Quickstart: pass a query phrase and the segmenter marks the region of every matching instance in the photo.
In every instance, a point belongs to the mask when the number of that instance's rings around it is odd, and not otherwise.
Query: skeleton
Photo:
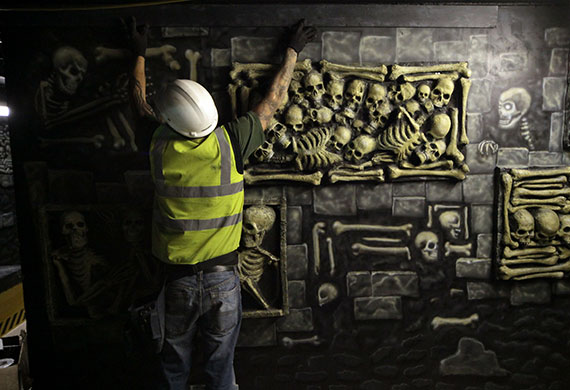
[[[291,348],[297,345],[302,345],[306,344],[309,345],[318,346],[322,344],[324,342],[319,338],[320,337],[316,335],[309,338],[299,339],[293,339],[289,337],[283,337],[281,340],[282,345],[287,348]]]
[[[244,179],[247,184],[254,184],[267,181],[292,181],[311,184],[315,185],[319,185],[323,176],[323,173],[319,171],[309,174],[305,174],[285,173],[279,172],[263,174],[254,174],[247,169],[244,173]]]
[[[333,301],[338,297],[339,293],[338,288],[334,284],[330,283],[323,283],[319,288],[317,293],[318,303],[321,307]]]
[[[306,108],[309,106],[309,102],[305,98],[303,86],[300,82],[296,80],[292,80],[289,87],[289,94],[291,102],[295,104]]]
[[[503,265],[511,265],[530,264],[555,265],[561,257],[558,256],[551,256],[546,258],[524,257],[513,259],[501,259],[500,263]]]
[[[323,72],[329,73],[333,79],[338,79],[342,77],[353,76],[369,80],[383,82],[388,69],[383,65],[377,67],[355,66],[344,65],[331,63],[323,59],[320,63]]]
[[[513,240],[509,223],[509,212],[511,192],[512,191],[513,177],[508,173],[501,173],[501,179],[503,187],[503,227],[504,231],[503,240],[505,244],[517,248],[520,244],[515,240]],[[532,223],[534,226],[534,221]]]
[[[303,116],[304,116],[302,108],[299,105],[293,104],[288,109],[285,116],[285,122],[288,127],[296,132],[300,132],[304,130]]]
[[[366,242],[376,243],[387,244],[394,244],[403,243],[403,239],[401,238],[397,238],[377,237],[362,237],[362,240]]]
[[[501,273],[500,277],[504,280],[508,280],[512,279],[517,280],[523,280],[537,278],[562,278],[564,275],[564,271],[570,271],[570,262],[566,262],[566,263],[545,267],[510,268],[503,264],[499,269]]]
[[[461,217],[458,211],[453,210],[449,210],[444,212],[440,214],[439,219],[440,225],[444,231],[446,238],[451,241],[460,239],[462,231],[461,224]]]
[[[268,140],[266,140],[261,146],[256,149],[254,153],[254,157],[260,162],[268,161],[269,160],[273,157],[274,153],[273,148],[273,143]]]
[[[365,100],[365,107],[367,111],[369,118],[373,120],[378,120],[382,114],[380,108],[382,106],[387,102],[387,92],[386,87],[381,84],[374,83],[369,86],[368,94]]]
[[[270,304],[261,289],[259,283],[265,271],[265,264],[277,265],[279,259],[261,247],[265,235],[272,227],[276,218],[275,212],[272,208],[262,205],[249,206],[243,213],[242,247],[239,251],[238,260],[239,258],[238,266],[241,282],[245,290],[249,292],[264,309],[270,309]]]
[[[395,166],[391,165],[387,167],[389,176],[391,179],[395,179],[403,177],[418,176],[434,176],[449,177],[461,180],[465,179],[465,172],[461,169],[438,170],[434,170],[410,169],[401,169]]]
[[[560,221],[558,215],[553,211],[549,209],[544,209],[542,208],[537,210],[534,214],[535,226],[535,241],[541,244],[551,243],[556,236],[560,228]]]
[[[514,188],[513,195],[515,197],[528,196],[539,197],[543,197],[570,196],[570,188],[556,189],[536,190],[532,189],[520,188]]]
[[[552,178],[536,179],[527,179],[518,181],[514,183],[514,187],[522,186],[528,188],[545,188],[549,187],[553,185],[559,185],[564,186],[568,181],[567,176],[557,176]]]
[[[451,134],[450,141],[447,147],[446,151],[446,155],[450,156],[457,164],[461,163],[464,159],[464,155],[458,150],[457,146],[458,124],[458,110],[455,108],[451,108]]]
[[[326,223],[322,222],[318,222],[313,226],[312,231],[313,249],[314,275],[318,275],[320,271],[320,244],[319,235],[325,233]]]
[[[402,66],[396,64],[392,66],[391,72],[389,76],[390,80],[395,80],[404,75],[417,73],[438,72],[457,72],[465,77],[471,77],[471,71],[468,67],[467,62],[460,62],[462,63],[449,64],[445,64],[430,66]]]
[[[360,161],[363,157],[372,152],[376,150],[378,146],[375,138],[369,135],[360,135],[348,144],[344,156],[345,159],[351,161],[356,162]]]
[[[450,130],[452,125],[450,117],[444,113],[435,114],[432,118],[430,130],[427,133],[435,139],[442,139],[446,137]]]
[[[190,80],[192,80],[197,82],[198,80],[197,69],[197,64],[198,62],[201,58],[202,57],[199,51],[193,51],[189,49],[185,51],[185,58],[188,60],[189,64],[189,70],[190,68],[189,76]]]
[[[328,252],[330,268],[329,271],[329,275],[333,276],[335,274],[336,270],[336,265],[334,257],[334,253],[333,249],[332,238],[327,236],[326,240]]]
[[[435,88],[431,92],[430,97],[435,107],[440,108],[448,104],[450,100],[455,87],[454,82],[450,79],[444,78],[439,80]]]
[[[420,250],[422,258],[426,263],[432,263],[437,262],[438,258],[438,252],[439,240],[436,234],[430,231],[423,231],[418,234],[415,239],[414,243],[416,248]]]
[[[337,126],[334,132],[331,136],[330,141],[334,149],[340,152],[345,146],[345,145],[349,143],[352,137],[352,131],[348,127],[344,126]]]
[[[472,244],[470,243],[463,245],[456,245],[449,243],[451,242],[446,242],[444,246],[445,250],[444,256],[447,257],[452,254],[461,254],[467,256],[471,255]]]
[[[464,318],[452,318],[440,317],[438,316],[434,317],[431,323],[433,330],[436,330],[441,327],[446,326],[468,326],[475,327],[479,320],[479,315],[476,313],[468,317]]]
[[[319,71],[313,70],[307,74],[303,80],[305,94],[311,102],[315,105],[320,105],[322,99],[325,92],[322,75]]]
[[[444,140],[432,140],[431,142],[427,141],[419,145],[413,152],[410,158],[410,161],[413,165],[420,166],[427,162],[432,163],[439,159],[445,151],[446,145]]]
[[[510,234],[512,242],[516,242],[518,245],[510,245],[517,248],[519,243],[523,246],[529,245],[534,237],[535,221],[531,214],[525,209],[520,209],[512,215],[512,227],[510,230]]]
[[[343,103],[343,99],[344,81],[342,80],[335,80],[333,79],[328,82],[327,86],[326,91],[323,97],[325,104],[327,104],[330,109],[334,110],[339,110]]]
[[[357,256],[365,254],[384,255],[382,256],[391,255],[397,256],[404,255],[409,262],[411,259],[411,255],[408,247],[373,247],[358,243],[354,243],[351,247],[353,256]]]
[[[405,233],[407,237],[411,237],[411,230],[413,226],[412,224],[397,225],[393,226],[387,225],[378,225],[356,224],[344,224],[340,221],[336,221],[332,223],[332,228],[335,235],[339,235],[346,232],[353,231],[368,231],[386,233],[390,233],[401,232]]]
[[[567,245],[570,245],[570,215],[561,215],[559,216],[560,224],[560,228],[558,232],[558,236],[561,240],[561,241]]]
[[[297,156],[295,160],[296,165],[299,170],[309,170],[328,167],[342,160],[342,157],[334,153],[327,151],[326,147],[330,140],[331,136],[329,129],[322,127],[312,129],[312,130],[298,139],[298,140],[293,139],[293,151]]]
[[[403,83],[405,84],[390,85],[390,91],[388,94],[390,100],[396,103],[401,103],[410,99],[415,95],[416,91],[415,87],[410,83]]]
[[[534,149],[534,141],[530,133],[526,115],[529,111],[532,99],[527,90],[523,88],[511,88],[501,93],[498,104],[499,121],[498,125],[501,130],[514,130],[518,127],[522,137],[526,140],[530,149]]]
[[[273,143],[277,143],[283,146],[283,148],[287,148],[291,143],[291,138],[286,131],[287,129],[285,125],[279,122],[275,121],[272,125],[270,129],[268,130],[266,139]]]

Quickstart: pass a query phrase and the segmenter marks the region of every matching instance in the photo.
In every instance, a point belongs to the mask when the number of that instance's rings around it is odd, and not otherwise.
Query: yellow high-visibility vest
[[[155,186],[152,237],[152,253],[166,263],[196,264],[233,251],[238,247],[241,236],[244,193],[243,188],[243,175],[237,171],[234,154],[229,135],[223,126],[219,127],[201,142],[184,137],[170,129],[164,124],[155,131],[150,149],[151,172]]]

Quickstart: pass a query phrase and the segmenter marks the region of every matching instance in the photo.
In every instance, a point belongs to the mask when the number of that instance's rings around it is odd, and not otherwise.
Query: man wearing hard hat
[[[239,244],[242,230],[243,190],[243,161],[264,142],[264,132],[287,93],[298,54],[316,34],[315,29],[300,22],[294,28],[281,66],[277,72],[265,97],[247,114],[223,125],[218,125],[218,113],[212,97],[206,89],[198,83],[190,80],[175,80],[156,96],[154,111],[145,99],[145,52],[147,44],[147,27],[137,29],[134,17],[130,25],[131,45],[136,57],[131,90],[135,108],[140,115],[156,119],[160,123],[153,136],[150,148],[151,172],[155,186],[152,234],[152,249],[154,256],[165,264],[167,278],[165,292],[165,337],[161,357],[163,389],[186,389],[190,370],[193,339],[198,329],[204,341],[206,385],[207,390],[237,390],[233,365],[234,351],[241,322],[241,299],[236,250]]]

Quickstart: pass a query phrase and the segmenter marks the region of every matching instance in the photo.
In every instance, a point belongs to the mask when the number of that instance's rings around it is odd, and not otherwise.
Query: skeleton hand
[[[498,150],[499,146],[495,141],[491,140],[482,140],[478,145],[478,150],[480,155],[484,156],[488,156],[492,154],[496,154]]]

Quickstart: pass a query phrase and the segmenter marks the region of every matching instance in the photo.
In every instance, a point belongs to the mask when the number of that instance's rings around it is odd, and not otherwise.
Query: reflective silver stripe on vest
[[[244,186],[243,180],[236,183],[231,183],[226,185],[216,186],[188,187],[166,185],[163,180],[155,180],[155,190],[157,195],[165,197],[176,198],[190,198],[215,197],[231,195],[241,192],[243,190]]]
[[[219,126],[214,132],[217,138],[220,147],[221,159],[221,179],[220,184],[223,185],[231,183],[231,151],[230,146],[224,134],[224,130]]]
[[[162,215],[157,209],[155,209],[153,215],[155,222],[165,227],[179,231],[198,231],[221,228],[236,225],[242,221],[242,212],[229,216],[202,220],[190,219],[171,219]]]

